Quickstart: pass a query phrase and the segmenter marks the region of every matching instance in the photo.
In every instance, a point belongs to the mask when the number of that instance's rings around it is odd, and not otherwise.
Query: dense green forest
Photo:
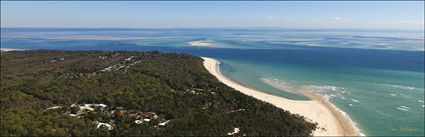
[[[163,136],[310,136],[317,125],[306,121],[303,117],[291,114],[272,105],[245,95],[221,83],[203,67],[202,59],[193,55],[155,52],[118,52],[96,51],[53,51],[39,50],[37,51],[19,51],[1,52],[1,132],[1,136]],[[84,111],[78,110],[83,104],[105,104],[107,107]],[[152,120],[137,124],[137,119],[148,117]],[[109,130],[106,126],[99,126],[99,122],[107,123],[114,128]],[[231,134],[237,127],[239,132]],[[163,125],[157,124],[163,122]]]

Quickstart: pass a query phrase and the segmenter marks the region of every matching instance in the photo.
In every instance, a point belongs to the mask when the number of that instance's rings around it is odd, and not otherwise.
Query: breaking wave
[[[404,106],[400,106],[396,108],[403,111],[410,111],[412,109],[410,107]]]
[[[330,100],[331,98],[335,98],[346,99],[343,94],[348,93],[349,95],[349,93],[345,88],[341,87],[332,86],[326,85],[313,85],[297,86],[287,81],[276,79],[278,78],[261,78],[262,82],[268,85],[284,91],[296,93],[303,94],[304,91],[315,94],[322,98],[325,103],[325,105],[327,105],[336,112],[341,114],[344,118],[346,120],[351,124],[354,129],[355,133],[361,136],[366,136],[357,125],[357,123],[353,121],[349,115],[345,112],[334,105]],[[354,102],[359,102],[358,100],[352,99],[350,99]],[[354,106],[353,104],[349,104],[350,107]]]
[[[407,86],[398,85],[386,84],[388,86],[396,88],[407,89],[412,90],[417,89],[415,87]]]

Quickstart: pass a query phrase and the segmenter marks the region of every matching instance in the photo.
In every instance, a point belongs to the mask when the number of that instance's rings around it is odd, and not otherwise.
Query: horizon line
[[[270,30],[274,29],[281,30],[361,30],[388,31],[407,31],[420,32],[424,32],[425,30],[425,29],[420,30],[416,29],[401,29],[381,28],[309,28],[305,27],[305,28],[302,27],[298,28],[278,27],[263,27],[259,26],[261,27],[0,27],[0,29],[165,29],[210,29],[214,30],[215,29],[234,29],[251,30],[249,29],[256,30]]]

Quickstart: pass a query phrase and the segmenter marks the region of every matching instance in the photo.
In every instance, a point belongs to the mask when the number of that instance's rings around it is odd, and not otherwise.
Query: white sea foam
[[[389,86],[397,88],[406,89],[412,90],[416,88],[415,87],[405,86],[400,85],[396,85],[386,84]]]
[[[404,106],[400,106],[400,108],[408,109],[412,109],[410,107]]]
[[[356,133],[361,136],[367,136],[364,133],[363,134],[360,128],[359,129],[356,122],[354,122],[348,114],[337,107],[328,100],[330,99],[325,99],[326,102],[334,109],[342,114],[345,118],[346,119],[350,122],[352,126],[353,126]]]
[[[346,93],[350,94],[344,89],[346,88],[333,86],[325,85],[309,85],[307,86],[303,86],[308,90],[306,91],[312,92],[314,93],[322,96],[329,99],[332,98],[336,98],[345,99],[347,98],[343,95]]]
[[[412,109],[410,107],[404,106],[400,106],[396,108],[403,111],[410,111]]]
[[[356,133],[361,136],[367,136],[360,130],[362,129],[358,128],[357,123],[354,122],[348,114],[340,109],[330,102],[330,99],[334,97],[338,97],[341,99],[346,99],[346,97],[342,95],[347,94],[351,95],[350,94],[352,93],[346,91],[345,88],[341,87],[331,86],[326,85],[322,86],[314,85],[310,85],[306,86],[308,89],[308,90],[324,98],[327,103],[329,103],[331,107],[342,114],[352,125],[353,126]],[[359,102],[358,100],[352,99],[351,100],[355,102]],[[349,104],[350,107],[354,106],[353,104]]]
[[[397,109],[404,111],[409,111],[409,109],[401,108],[402,107],[397,107]]]
[[[408,109],[404,109],[404,108],[397,107],[397,109],[404,111],[410,111]]]
[[[395,94],[389,94],[392,96],[398,96]]]
[[[348,114],[340,109],[330,102],[330,98],[338,97],[342,99],[347,99],[342,95],[345,93],[351,94],[345,90],[345,88],[333,86],[325,85],[308,85],[306,86],[300,86],[301,88],[313,93],[322,97],[327,104],[329,104],[329,106],[336,111],[341,113],[343,117],[349,121],[354,128],[355,131],[358,135],[363,136],[367,136],[363,133],[362,133],[360,128],[358,128],[357,123],[354,122]],[[283,86],[285,90],[286,89],[299,89],[299,86],[298,88],[294,86],[294,84],[274,78],[261,78],[261,80],[265,83],[269,85],[279,83],[278,86]],[[352,103],[350,106],[354,106]],[[281,89],[283,88],[278,88]]]
[[[422,100],[416,100],[419,101],[417,102],[424,103],[424,101]]]

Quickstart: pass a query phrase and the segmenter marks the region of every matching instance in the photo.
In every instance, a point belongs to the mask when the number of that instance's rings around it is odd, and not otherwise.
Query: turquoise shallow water
[[[329,99],[332,103],[345,112],[357,123],[362,132],[368,135],[423,135],[424,121],[424,83],[424,73],[400,70],[370,68],[363,66],[338,66],[338,63],[331,63],[327,65],[313,65],[309,63],[293,63],[278,59],[266,62],[262,61],[257,62],[250,60],[229,59],[219,59],[222,63],[221,68],[221,72],[226,76],[236,80],[244,84],[258,88],[273,94],[282,96],[293,99],[300,99],[299,95],[285,94],[261,81],[261,78],[268,79],[279,83],[283,86],[293,88],[304,88],[311,92],[322,95]],[[295,61],[297,57],[293,57]]]
[[[35,49],[86,50],[125,50],[138,51],[157,50],[165,52],[180,52],[219,59],[222,63],[220,67],[222,74],[241,83],[276,95],[298,100],[308,100],[308,98],[297,94],[292,89],[303,89],[326,97],[336,106],[349,115],[357,124],[366,135],[395,136],[424,136],[424,32],[419,32],[358,30],[354,31],[340,30],[248,30],[226,29],[71,29],[2,29],[1,48]],[[209,41],[217,48],[199,47],[192,47],[187,43],[192,41]],[[284,91],[274,88],[263,82],[266,79],[288,89]],[[88,37],[92,39],[77,39]],[[110,38],[120,38],[114,40]]]

